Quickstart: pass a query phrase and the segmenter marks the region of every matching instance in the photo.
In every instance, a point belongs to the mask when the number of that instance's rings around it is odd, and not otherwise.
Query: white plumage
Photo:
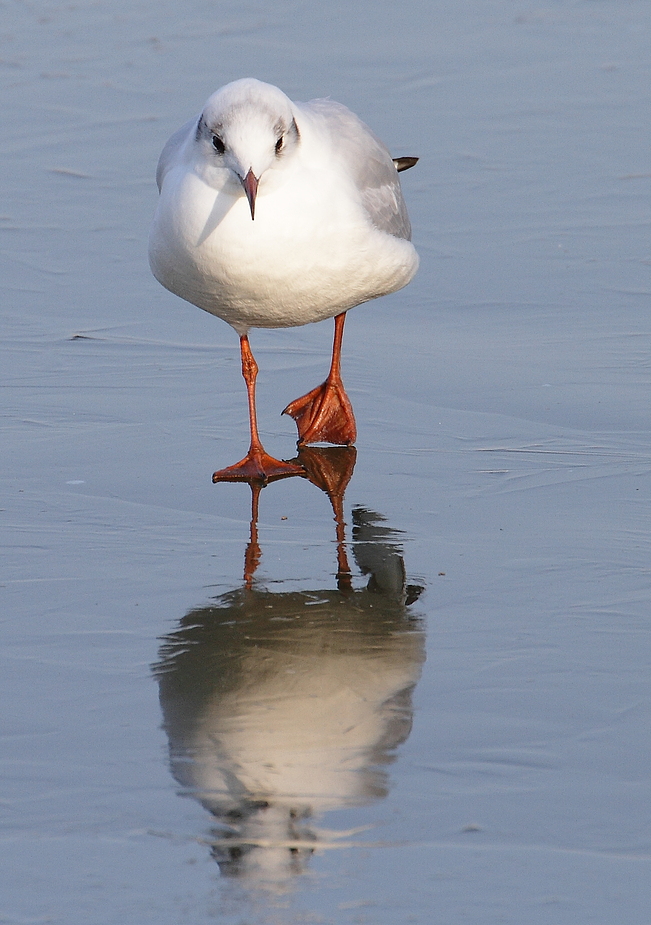
[[[169,291],[230,323],[242,339],[243,369],[251,397],[254,377],[247,335],[251,327],[290,327],[341,315],[356,305],[406,286],[416,272],[419,257],[410,241],[411,229],[395,165],[387,149],[350,110],[328,99],[296,104],[277,88],[250,78],[228,84],[210,97],[200,115],[186,124],[167,141],[156,170],[160,196],[150,235],[149,261],[154,275]],[[349,443],[354,432],[353,412],[344,440],[320,426],[298,434],[302,443],[318,439]],[[272,475],[257,467],[260,479]],[[252,444],[256,422],[252,419]]]

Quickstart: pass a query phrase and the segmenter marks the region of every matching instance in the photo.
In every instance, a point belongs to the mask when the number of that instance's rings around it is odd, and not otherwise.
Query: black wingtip
[[[418,162],[419,158],[411,156],[406,156],[404,157],[393,158],[393,162],[398,172],[401,172],[411,168]]]

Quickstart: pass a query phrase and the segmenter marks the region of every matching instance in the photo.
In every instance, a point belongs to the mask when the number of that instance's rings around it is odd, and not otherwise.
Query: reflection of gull
[[[223,870],[277,882],[301,866],[301,857],[319,845],[318,835],[306,825],[308,817],[324,811],[358,805],[387,794],[387,778],[382,766],[392,760],[394,749],[408,736],[411,724],[411,692],[419,677],[424,654],[424,635],[419,621],[409,615],[405,605],[418,594],[405,588],[403,564],[391,532],[372,513],[358,509],[353,516],[362,541],[352,549],[361,570],[372,575],[367,587],[359,590],[274,593],[252,587],[224,594],[211,606],[186,614],[179,630],[164,639],[157,668],[165,730],[169,738],[171,770],[177,780],[221,821],[213,849]]]
[[[150,235],[150,264],[155,277],[173,293],[230,323],[240,337],[242,369],[248,391],[251,444],[244,460],[215,474],[216,480],[259,479],[300,474],[300,470],[265,454],[258,434],[255,410],[256,363],[248,343],[250,327],[274,328],[301,325],[337,316],[331,370],[325,383],[287,406],[285,411],[297,421],[301,445],[323,441],[349,445],[356,437],[354,416],[340,376],[340,354],[345,314],[351,307],[402,288],[414,277],[418,262],[397,172],[414,165],[416,158],[392,158],[387,149],[359,119],[344,106],[327,99],[295,104],[276,87],[251,78],[228,83],[209,98],[202,112],[173,135],[162,150],[157,172],[160,197]]]

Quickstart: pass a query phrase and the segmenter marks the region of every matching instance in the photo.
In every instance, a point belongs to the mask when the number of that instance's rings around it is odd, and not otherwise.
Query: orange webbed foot
[[[302,466],[276,459],[268,454],[264,450],[258,451],[250,450],[245,458],[233,465],[217,471],[212,476],[213,483],[224,481],[233,482],[241,481],[254,482],[260,482],[264,485],[273,481],[294,476],[305,476],[305,471]]]
[[[352,406],[341,381],[328,380],[305,395],[291,402],[282,413],[290,415],[296,422],[299,436],[298,445],[322,442],[326,442],[338,445],[351,445],[356,439],[356,425]]]

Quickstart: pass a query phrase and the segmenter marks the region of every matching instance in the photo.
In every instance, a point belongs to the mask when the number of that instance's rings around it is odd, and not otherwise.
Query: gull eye
[[[212,135],[212,143],[215,150],[218,154],[223,155],[225,152],[225,146],[221,138],[217,135]]]
[[[275,145],[275,149],[276,155],[280,153],[283,147],[284,143],[284,136],[281,136],[277,141]]]

